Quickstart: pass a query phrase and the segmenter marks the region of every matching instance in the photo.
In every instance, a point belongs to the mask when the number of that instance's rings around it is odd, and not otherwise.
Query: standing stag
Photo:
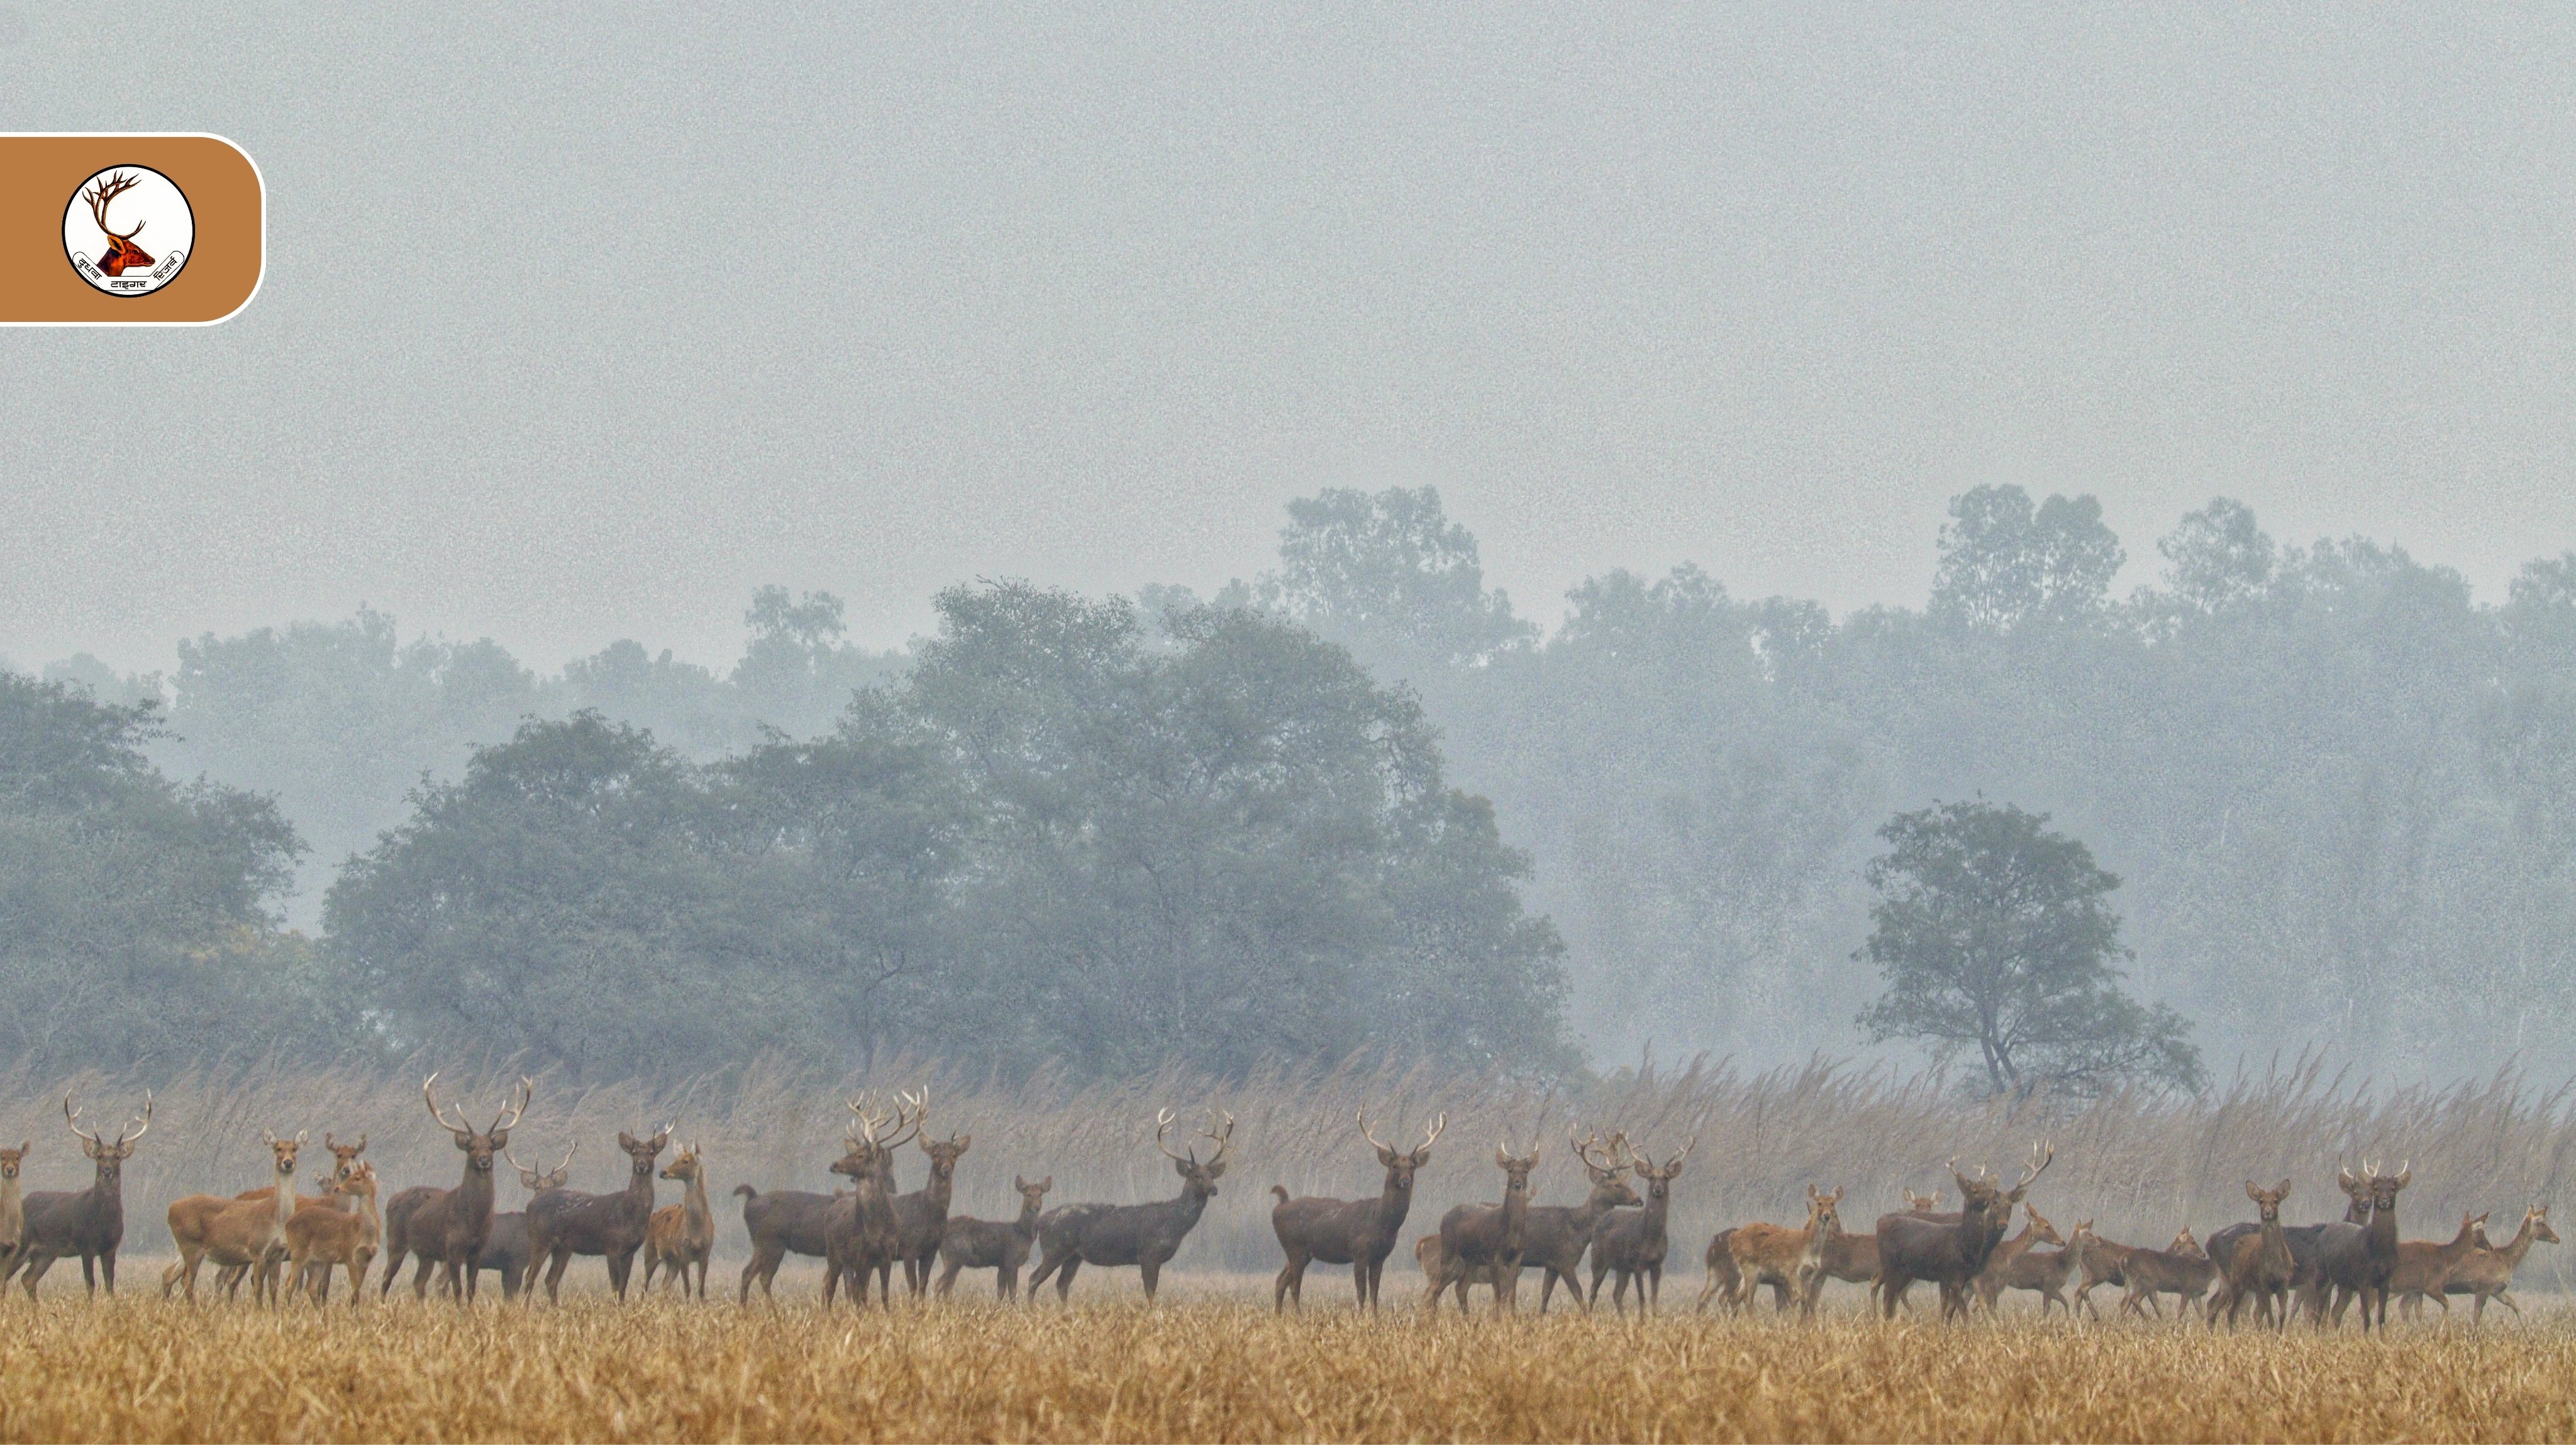
[[[1495,1314],[1515,1308],[1517,1275],[1525,1242],[1529,1200],[1529,1177],[1541,1159],[1536,1143],[1528,1157],[1515,1157],[1506,1139],[1499,1142],[1494,1162],[1507,1176],[1503,1200],[1499,1205],[1458,1204],[1444,1215],[1437,1235],[1417,1246],[1417,1255],[1430,1282],[1425,1308],[1436,1312],[1443,1290],[1454,1288],[1461,1315],[1468,1314],[1467,1289],[1471,1275],[1483,1270],[1495,1290]]]
[[[927,1294],[931,1270],[943,1237],[953,1196],[955,1166],[971,1145],[971,1135],[960,1136],[952,1133],[945,1142],[931,1142],[925,1135],[915,1141],[930,1159],[930,1176],[923,1190],[894,1197],[899,1234],[897,1254],[903,1264],[908,1290],[916,1298]]]
[[[1274,1282],[1274,1312],[1281,1310],[1293,1294],[1302,1313],[1302,1280],[1310,1262],[1352,1265],[1357,1308],[1375,1311],[1384,1262],[1392,1252],[1412,1201],[1415,1173],[1429,1162],[1431,1147],[1446,1126],[1446,1112],[1426,1127],[1425,1142],[1410,1151],[1399,1151],[1374,1137],[1362,1107],[1356,1116],[1359,1129],[1386,1171],[1379,1198],[1354,1202],[1315,1196],[1291,1198],[1283,1186],[1272,1187],[1279,1200],[1270,1218],[1287,1261]]]
[[[152,1095],[147,1091],[145,1104],[111,1143],[80,1127],[68,1092],[63,1103],[68,1127],[82,1139],[84,1152],[94,1163],[94,1184],[84,1192],[44,1191],[24,1196],[22,1242],[0,1267],[0,1288],[23,1268],[23,1284],[30,1299],[35,1299],[38,1283],[57,1258],[79,1255],[89,1295],[95,1297],[102,1272],[108,1293],[114,1294],[116,1255],[121,1244],[124,1220],[121,1193],[121,1166],[150,1125],[153,1107]]]
[[[738,1303],[747,1307],[750,1288],[756,1280],[774,1307],[773,1280],[787,1253],[827,1259],[827,1288],[837,1282],[839,1271],[829,1266],[830,1249],[827,1233],[836,1204],[836,1195],[806,1191],[774,1191],[764,1195],[748,1184],[738,1185],[732,1193],[743,1200],[742,1215],[753,1250],[740,1275]],[[845,1136],[846,1151],[843,1159],[830,1166],[832,1173],[851,1174],[863,1155],[863,1146],[854,1133]]]
[[[1615,1132],[1605,1145],[1596,1132],[1578,1143],[1570,1129],[1569,1144],[1586,1171],[1590,1186],[1585,1202],[1577,1206],[1530,1206],[1514,1280],[1507,1281],[1516,1299],[1517,1270],[1535,1267],[1542,1269],[1540,1312],[1544,1316],[1556,1285],[1561,1281],[1575,1304],[1586,1304],[1579,1273],[1597,1224],[1617,1208],[1637,1206],[1641,1199],[1627,1180],[1631,1161],[1624,1133]]]
[[[2223,1255],[2212,1251],[2221,1272],[2220,1287],[2208,1306],[2208,1323],[2214,1328],[2223,1308],[2230,1326],[2235,1325],[2248,1294],[2255,1298],[2257,1327],[2269,1323],[2284,1331],[2288,1323],[2296,1265],[2279,1218],[2279,1207],[2291,1192],[2292,1181],[2284,1178],[2274,1190],[2265,1190],[2248,1180],[2244,1190],[2258,1207],[2257,1233],[2234,1240]]]
[[[1659,1304],[1660,1280],[1668,1247],[1667,1227],[1671,1185],[1697,1141],[1696,1137],[1662,1166],[1655,1165],[1650,1154],[1639,1152],[1633,1163],[1634,1173],[1647,1184],[1644,1208],[1635,1214],[1612,1214],[1594,1226],[1592,1245],[1592,1279],[1585,1301],[1588,1311],[1595,1303],[1605,1275],[1616,1274],[1613,1287],[1614,1313],[1624,1313],[1624,1297],[1632,1280],[1637,1286],[1641,1315],[1655,1313]]]
[[[2361,1302],[2363,1331],[2368,1334],[2374,1323],[2385,1330],[2389,1283],[2397,1264],[2399,1243],[2396,1210],[2398,1196],[2411,1180],[2411,1167],[2403,1165],[2396,1176],[2381,1175],[2376,1164],[2366,1162],[2359,1183],[2368,1194],[2369,1220],[2357,1231],[2333,1232],[2328,1237],[2319,1257],[2319,1276],[2335,1290],[2333,1320],[2339,1328],[2345,1308],[2357,1297]]]
[[[493,1218],[495,1161],[532,1098],[532,1082],[524,1076],[519,1079],[516,1104],[506,1103],[489,1128],[478,1132],[460,1112],[451,1122],[434,1097],[435,1071],[423,1084],[423,1099],[434,1120],[452,1134],[457,1149],[467,1155],[462,1180],[453,1189],[419,1186],[399,1192],[384,1208],[386,1270],[379,1297],[389,1293],[407,1257],[418,1258],[413,1284],[416,1298],[425,1301],[432,1267],[443,1267],[443,1286],[460,1307],[472,1303]]]
[[[1044,1195],[1053,1187],[1051,1174],[1034,1185],[1015,1175],[1014,1187],[1022,1199],[1021,1213],[1013,1222],[990,1222],[970,1217],[952,1217],[945,1230],[939,1252],[945,1269],[937,1285],[937,1294],[944,1299],[952,1292],[957,1274],[963,1269],[997,1269],[997,1296],[1006,1301],[1017,1299],[1020,1271],[1035,1243]]]
[[[1215,1147],[1209,1161],[1197,1162],[1193,1145],[1185,1155],[1173,1154],[1163,1142],[1175,1120],[1169,1108],[1159,1111],[1155,1147],[1172,1161],[1183,1185],[1176,1199],[1143,1205],[1084,1204],[1061,1207],[1046,1214],[1038,1223],[1042,1262],[1028,1283],[1031,1294],[1054,1275],[1060,1300],[1066,1300],[1079,1266],[1139,1267],[1146,1300],[1155,1298],[1160,1271],[1201,1217],[1208,1199],[1217,1195],[1235,1122],[1231,1115],[1211,1108],[1211,1119],[1221,1127],[1201,1132]]]
[[[527,1277],[531,1247],[525,1209],[494,1215],[476,1269],[499,1271],[505,1300],[515,1300]],[[570,1164],[579,1147],[577,1139],[552,1171],[540,1172],[526,1167],[505,1150],[502,1158],[516,1170],[531,1198],[562,1187],[568,1182]]]
[[[201,1194],[181,1198],[168,1206],[167,1221],[181,1258],[161,1275],[164,1299],[184,1280],[186,1301],[195,1304],[198,1270],[211,1258],[236,1287],[243,1273],[255,1270],[254,1298],[263,1303],[276,1304],[276,1284],[271,1254],[284,1255],[286,1226],[296,1213],[295,1175],[300,1151],[308,1136],[300,1131],[292,1140],[281,1140],[263,1130],[264,1140],[272,1152],[272,1184],[261,1197],[239,1199]]]
[[[683,1203],[655,1210],[649,1223],[645,1247],[644,1289],[650,1290],[657,1267],[664,1269],[666,1293],[675,1279],[683,1296],[689,1292],[688,1272],[694,1267],[697,1298],[703,1301],[708,1263],[716,1230],[705,1182],[706,1169],[701,1149],[694,1142],[685,1146],[660,1176],[684,1183]]]
[[[645,1139],[621,1131],[617,1141],[631,1161],[628,1185],[616,1194],[598,1195],[567,1189],[549,1190],[531,1199],[527,1211],[530,1246],[528,1287],[522,1301],[533,1306],[536,1269],[545,1267],[544,1286],[550,1303],[559,1301],[559,1284],[574,1254],[604,1257],[617,1299],[624,1302],[635,1255],[644,1244],[653,1211],[655,1160],[667,1143],[676,1123],[668,1123]]]
[[[2020,1203],[2038,1176],[2053,1162],[2053,1149],[2034,1144],[2033,1160],[2018,1183],[2007,1193],[1981,1169],[1976,1179],[1951,1170],[1963,1196],[1958,1222],[1946,1224],[1904,1213],[1881,1216],[1876,1225],[1880,1266],[1880,1304],[1885,1317],[1893,1318],[1913,1282],[1928,1279],[1941,1287],[1943,1317],[1966,1314],[1968,1284],[1984,1266],[2008,1224],[2012,1207]]]
[[[853,1179],[852,1193],[834,1199],[825,1221],[826,1263],[823,1303],[829,1309],[840,1281],[848,1279],[854,1307],[865,1308],[870,1277],[876,1278],[881,1302],[891,1310],[891,1270],[902,1248],[902,1225],[898,1211],[892,1161],[901,1144],[917,1137],[926,1113],[926,1091],[919,1095],[898,1095],[896,1112],[891,1122],[868,1112],[860,1099],[847,1104],[858,1120],[857,1131],[847,1136],[848,1153],[830,1169]],[[898,1132],[891,1138],[880,1138],[877,1130],[890,1126]]]

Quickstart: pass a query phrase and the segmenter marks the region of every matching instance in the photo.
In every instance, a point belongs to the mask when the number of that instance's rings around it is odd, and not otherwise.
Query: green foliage
[[[1940,539],[1940,561],[1928,610],[1932,617],[1974,629],[2003,632],[2034,623],[2072,625],[2099,617],[2106,608],[2110,585],[2126,556],[2103,520],[2095,498],[2053,496],[2035,509],[2022,487],[1980,486],[1954,499]]]
[[[2098,868],[2082,842],[2046,829],[2046,816],[1982,803],[1952,803],[1896,816],[1879,831],[1892,850],[1868,864],[1864,877],[1879,899],[1870,912],[1875,929],[1855,957],[1878,964],[1888,991],[1859,1021],[1875,1040],[1903,1038],[1929,1042],[1937,1055],[1973,1048],[1993,1092],[2097,1092],[2133,1081],[2197,1090],[2206,1080],[2186,1022],[2166,1006],[2144,1007],[2122,993],[2114,960],[2127,957],[2108,898],[2120,880]]]
[[[1302,622],[1323,636],[1378,660],[1402,660],[1416,668],[1479,664],[1534,637],[1536,629],[1517,619],[1502,592],[1485,590],[1476,539],[1447,518],[1435,488],[1366,492],[1335,488],[1289,503],[1290,525],[1281,531],[1281,570],[1265,578],[1255,594],[1263,605]]]

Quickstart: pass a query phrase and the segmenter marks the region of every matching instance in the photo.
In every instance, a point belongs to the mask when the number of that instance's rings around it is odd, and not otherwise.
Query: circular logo
[[[115,296],[138,296],[159,289],[180,274],[193,246],[193,214],[184,193],[164,175],[147,167],[127,165],[102,170],[83,183],[67,203],[63,226],[64,250],[73,268],[94,288]]]

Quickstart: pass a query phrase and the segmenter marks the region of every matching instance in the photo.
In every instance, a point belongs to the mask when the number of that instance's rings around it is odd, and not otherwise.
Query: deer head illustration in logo
[[[148,222],[140,222],[129,232],[118,234],[108,224],[108,209],[114,199],[139,183],[139,179],[119,172],[102,179],[95,187],[81,192],[90,207],[98,228],[109,241],[109,248],[99,262],[99,269],[111,276],[120,276],[129,268],[150,267],[155,260],[132,240]]]

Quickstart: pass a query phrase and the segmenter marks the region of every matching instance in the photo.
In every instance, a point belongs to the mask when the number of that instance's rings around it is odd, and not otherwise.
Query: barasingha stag
[[[1034,1246],[1044,1197],[1052,1188],[1052,1174],[1033,1184],[1015,1175],[1013,1187],[1023,1202],[1017,1219],[1005,1222],[986,1221],[970,1217],[951,1217],[943,1234],[940,1255],[944,1268],[935,1291],[941,1299],[948,1297],[960,1270],[995,1268],[997,1296],[1006,1302],[1017,1298],[1020,1272]]]
[[[1363,1107],[1355,1112],[1357,1125],[1385,1172],[1378,1198],[1354,1201],[1312,1196],[1291,1198],[1283,1185],[1271,1187],[1278,1200],[1270,1217],[1286,1261],[1274,1283],[1274,1312],[1281,1310],[1292,1295],[1302,1313],[1302,1281],[1312,1262],[1352,1266],[1357,1309],[1376,1310],[1384,1263],[1393,1251],[1412,1202],[1415,1174],[1430,1161],[1432,1146],[1446,1126],[1446,1113],[1427,1125],[1423,1144],[1402,1152],[1373,1136]]]
[[[1443,1291],[1454,1287],[1461,1315],[1468,1314],[1467,1285],[1479,1275],[1494,1288],[1496,1315],[1516,1307],[1515,1292],[1529,1209],[1529,1178],[1541,1159],[1535,1142],[1528,1156],[1516,1156],[1506,1140],[1498,1142],[1494,1163],[1505,1172],[1504,1196],[1499,1205],[1465,1204],[1455,1206],[1443,1216],[1438,1233],[1417,1245],[1417,1256],[1429,1282],[1425,1308],[1436,1311]]]
[[[1951,1170],[1963,1196],[1959,1221],[1946,1224],[1904,1213],[1881,1216],[1876,1227],[1880,1265],[1880,1305],[1885,1317],[1893,1318],[1912,1283],[1929,1280],[1941,1288],[1943,1317],[1966,1315],[1969,1285],[2003,1237],[2012,1208],[2022,1202],[2032,1184],[2053,1161],[2053,1148],[2034,1145],[2033,1160],[2018,1183],[2007,1192],[1981,1168],[1976,1178]]]
[[[624,1303],[635,1257],[645,1243],[654,1206],[656,1161],[676,1125],[670,1122],[643,1139],[621,1130],[617,1143],[630,1160],[630,1176],[625,1189],[613,1194],[599,1195],[568,1189],[549,1190],[531,1199],[526,1210],[530,1244],[529,1271],[522,1302],[533,1306],[538,1269],[544,1269],[543,1285],[550,1304],[558,1299],[559,1283],[574,1255],[603,1257],[616,1297]]]
[[[515,1300],[527,1277],[531,1246],[525,1209],[494,1215],[476,1269],[499,1272],[505,1300]],[[579,1148],[576,1139],[556,1167],[545,1172],[532,1169],[504,1150],[503,1159],[520,1174],[520,1182],[531,1198],[567,1185],[570,1165]]]
[[[898,1212],[892,1161],[901,1144],[917,1136],[927,1111],[925,1094],[900,1096],[892,1122],[868,1111],[863,1099],[847,1104],[859,1124],[845,1139],[847,1153],[830,1169],[853,1180],[850,1194],[836,1197],[826,1214],[824,1304],[828,1310],[842,1281],[847,1280],[854,1307],[865,1307],[870,1278],[877,1280],[881,1301],[891,1310],[891,1269],[902,1248],[901,1218]],[[897,1132],[882,1138],[879,1131],[890,1126]]]
[[[23,1196],[22,1241],[0,1268],[0,1288],[23,1271],[24,1288],[32,1301],[39,1281],[57,1259],[77,1255],[81,1260],[88,1294],[94,1298],[103,1275],[108,1293],[114,1294],[116,1255],[121,1245],[124,1221],[121,1191],[121,1166],[132,1154],[134,1145],[148,1130],[154,1106],[148,1091],[142,1108],[111,1142],[79,1126],[79,1113],[67,1091],[63,1105],[68,1127],[81,1138],[83,1150],[94,1166],[94,1184],[85,1191],[41,1191]]]
[[[1562,1283],[1575,1304],[1589,1306],[1578,1274],[1597,1225],[1614,1211],[1639,1205],[1642,1200],[1629,1181],[1630,1157],[1625,1135],[1615,1131],[1606,1143],[1596,1133],[1578,1141],[1569,1130],[1569,1147],[1586,1171],[1590,1187],[1582,1205],[1534,1205],[1528,1209],[1518,1269],[1538,1268],[1541,1272],[1540,1314],[1545,1314],[1557,1284]],[[1508,1282],[1516,1296],[1517,1279]]]
[[[532,1082],[524,1076],[518,1081],[516,1102],[506,1102],[489,1128],[477,1131],[461,1113],[451,1121],[434,1096],[435,1072],[423,1084],[423,1098],[433,1119],[451,1132],[456,1148],[466,1156],[462,1180],[455,1188],[416,1187],[402,1191],[383,1206],[385,1274],[379,1297],[389,1293],[407,1257],[418,1261],[413,1283],[416,1298],[425,1300],[432,1268],[442,1268],[445,1288],[460,1307],[472,1303],[493,1218],[495,1160],[532,1099]]]
[[[1060,1301],[1068,1296],[1076,1272],[1081,1265],[1140,1268],[1146,1300],[1154,1299],[1161,1269],[1202,1216],[1207,1200],[1217,1195],[1235,1121],[1231,1115],[1212,1108],[1210,1121],[1218,1126],[1201,1133],[1215,1148],[1208,1162],[1197,1161],[1193,1144],[1186,1154],[1173,1154],[1164,1143],[1175,1119],[1172,1110],[1159,1111],[1155,1146],[1171,1161],[1182,1182],[1180,1194],[1173,1200],[1141,1205],[1084,1204],[1061,1207],[1042,1217],[1038,1228],[1043,1260],[1028,1284],[1032,1295],[1050,1276],[1055,1277]]]
[[[1584,1299],[1589,1310],[1596,1302],[1605,1276],[1616,1276],[1613,1288],[1614,1313],[1624,1313],[1624,1296],[1631,1282],[1636,1282],[1641,1315],[1655,1313],[1659,1305],[1660,1280],[1669,1243],[1667,1230],[1671,1185],[1697,1141],[1696,1137],[1665,1163],[1657,1166],[1650,1153],[1638,1152],[1631,1167],[1646,1186],[1644,1208],[1631,1213],[1616,1213],[1599,1220],[1593,1228],[1591,1285]]]
[[[932,1266],[943,1238],[953,1197],[955,1168],[971,1146],[972,1134],[961,1136],[952,1132],[945,1141],[931,1141],[926,1135],[917,1137],[916,1144],[929,1158],[929,1177],[923,1189],[893,1197],[898,1230],[897,1257],[902,1261],[908,1292],[918,1299],[928,1291]]]
[[[2363,1332],[2386,1327],[2389,1284],[2397,1265],[2399,1240],[2396,1213],[2398,1196],[2411,1180],[2411,1167],[2404,1164],[2396,1175],[2382,1175],[2376,1164],[2365,1162],[2361,1182],[2368,1195],[2369,1221],[2356,1231],[2330,1232],[2319,1255],[2319,1271],[2324,1283],[2334,1289],[2333,1320],[2339,1328],[2345,1307],[2357,1298],[2360,1302]]]

